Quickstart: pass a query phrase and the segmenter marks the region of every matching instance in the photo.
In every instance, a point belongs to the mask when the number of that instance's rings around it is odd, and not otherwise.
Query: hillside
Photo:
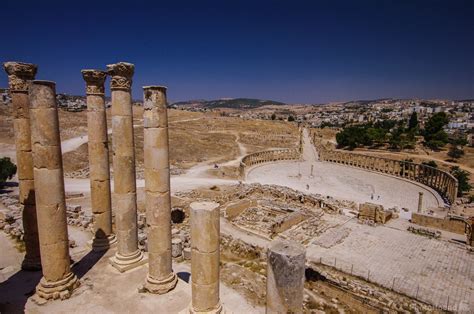
[[[246,98],[239,98],[231,99],[225,98],[227,99],[209,100],[194,100],[178,102],[173,103],[172,106],[178,108],[182,108],[186,109],[195,108],[193,109],[200,108],[206,109],[221,108],[244,109],[251,109],[258,108],[263,106],[272,105],[286,105],[285,103],[269,100],[265,100]]]

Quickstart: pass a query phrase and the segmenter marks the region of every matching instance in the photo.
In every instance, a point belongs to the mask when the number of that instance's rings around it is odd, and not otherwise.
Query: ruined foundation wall
[[[419,213],[412,213],[412,223],[416,224],[421,226],[434,228],[443,230],[459,234],[465,234],[465,223],[460,220],[449,219],[449,217],[443,218],[435,217]]]
[[[391,175],[402,178],[421,183],[430,187],[438,192],[452,204],[457,197],[458,187],[457,179],[449,173],[429,166],[410,162],[391,159],[380,157],[370,156],[357,153],[331,149],[321,144],[313,136],[313,143],[318,151],[320,160],[340,164]]]

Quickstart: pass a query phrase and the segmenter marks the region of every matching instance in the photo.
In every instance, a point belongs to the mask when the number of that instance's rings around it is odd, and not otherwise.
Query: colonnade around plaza
[[[445,171],[425,165],[411,162],[366,155],[360,153],[348,152],[339,150],[329,149],[320,144],[317,148],[320,161],[330,162],[376,172],[386,174],[420,183],[430,187],[440,193],[449,203],[453,203],[457,197],[458,185],[457,179],[452,175]]]
[[[457,197],[458,189],[458,183],[456,178],[451,174],[445,171],[426,165],[405,161],[366,155],[359,153],[350,152],[333,149],[317,143],[313,137],[312,141],[318,153],[319,161],[328,162],[359,168],[364,170],[376,172],[401,178],[420,183],[432,188],[440,194],[447,203],[453,203]],[[239,173],[242,180],[245,180],[247,172],[251,167],[262,164],[283,161],[294,161],[301,160],[302,156],[302,138],[300,129],[300,134],[299,147],[295,148],[268,150],[252,153],[243,157],[240,163]]]

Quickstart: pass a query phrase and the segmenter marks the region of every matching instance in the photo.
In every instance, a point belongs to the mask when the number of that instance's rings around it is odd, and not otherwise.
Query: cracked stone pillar
[[[267,256],[267,277],[266,300],[266,313],[303,313],[303,301],[305,265],[305,248],[300,244],[284,240],[273,240],[268,247]]]
[[[14,62],[5,62],[4,68],[8,75],[13,107],[13,120],[15,139],[17,164],[19,185],[19,201],[23,208],[22,217],[24,233],[25,255],[22,265],[22,269],[34,271],[41,270],[41,263],[35,197],[33,163],[31,147],[31,138],[28,87],[29,82],[34,79],[37,70],[37,66],[33,64]]]
[[[82,70],[81,72],[86,83],[87,105],[88,139],[89,167],[90,171],[91,204],[94,217],[94,237],[92,241],[92,247],[94,251],[102,251],[107,250],[110,246],[116,242],[116,238],[112,231],[112,215],[109,162],[109,155],[105,101],[104,90],[104,83],[107,76],[106,72],[98,70]]]
[[[222,313],[222,306],[219,299],[219,281],[220,237],[219,204],[214,202],[193,202],[190,206],[191,236],[191,270],[192,292],[192,302],[190,308],[190,313]]]
[[[47,81],[34,81],[30,86],[30,104],[31,126],[35,186],[36,192],[35,196],[36,200],[42,268],[43,276],[36,289],[38,299],[66,299],[79,284],[76,276],[71,272],[70,267],[69,245],[67,224],[63,171],[58,115],[56,102],[55,83]]]
[[[422,212],[423,196],[423,192],[419,192],[418,207],[418,213],[421,213]]]
[[[177,282],[177,277],[172,268],[171,209],[170,186],[169,155],[168,123],[167,110],[166,87],[158,86],[145,86],[144,91],[144,159],[145,187],[145,200],[148,242],[148,253],[149,263],[148,274],[144,288],[147,292],[163,294],[175,288]]]
[[[134,139],[131,88],[134,71],[134,65],[129,63],[121,62],[115,64],[107,65],[108,73],[111,77],[112,125],[113,157],[115,214],[116,234],[118,242],[116,255],[110,259],[111,264],[121,272],[134,268],[146,262],[143,252],[138,247],[137,213]]]

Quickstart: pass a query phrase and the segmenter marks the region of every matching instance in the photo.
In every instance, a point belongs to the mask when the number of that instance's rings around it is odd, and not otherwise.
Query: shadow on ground
[[[39,282],[42,276],[42,272],[40,271],[33,272],[20,270],[5,281],[0,284],[0,313],[24,313],[25,306],[28,300],[35,292],[35,288]],[[72,265],[72,270],[79,279],[83,278],[88,272],[104,255],[108,251],[98,252],[90,251],[77,262]]]

